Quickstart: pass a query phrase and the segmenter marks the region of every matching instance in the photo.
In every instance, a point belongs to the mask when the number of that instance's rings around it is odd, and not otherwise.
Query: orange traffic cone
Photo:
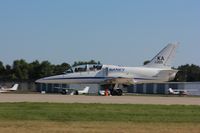
[[[108,89],[106,87],[105,92],[105,96],[108,96]]]

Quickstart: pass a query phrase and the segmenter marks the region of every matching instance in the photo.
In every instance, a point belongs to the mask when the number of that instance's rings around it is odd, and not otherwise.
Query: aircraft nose
[[[42,78],[35,81],[37,83],[43,83],[44,82],[44,78]]]

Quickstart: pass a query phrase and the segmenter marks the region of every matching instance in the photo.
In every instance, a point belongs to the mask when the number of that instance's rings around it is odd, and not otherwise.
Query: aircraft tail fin
[[[83,91],[83,92],[88,93],[90,87],[88,86],[84,88]]]
[[[14,91],[18,89],[19,84],[14,84],[14,85],[10,90]]]
[[[87,94],[89,91],[90,87],[88,86],[87,86],[82,90],[78,91],[78,94]]]
[[[170,93],[174,93],[173,89],[171,88],[169,88],[168,91]]]
[[[151,67],[160,68],[171,67],[171,64],[173,59],[175,55],[178,44],[179,43],[172,44],[174,43],[171,43],[169,44],[156,55],[148,64],[144,65],[146,67]]]

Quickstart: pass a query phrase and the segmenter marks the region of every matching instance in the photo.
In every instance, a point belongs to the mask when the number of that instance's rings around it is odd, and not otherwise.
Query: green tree
[[[70,68],[70,65],[67,63],[63,63],[60,65],[55,65],[54,68],[54,73],[55,75],[60,74],[61,74],[66,71],[66,70]]]
[[[4,63],[0,61],[0,79],[3,79],[5,74],[5,68],[3,64]]]
[[[187,64],[185,65],[179,66],[178,69],[179,70],[182,72],[184,77],[180,77],[183,79],[185,80],[183,81],[191,82],[196,81],[200,81],[200,67],[196,65],[192,64],[191,65]]]
[[[29,64],[29,73],[28,71],[29,76],[29,80],[35,80],[41,78],[40,69],[40,62],[37,60],[33,61],[33,62]]]
[[[0,61],[0,72],[3,72],[5,69],[2,61]]]
[[[39,75],[40,73],[39,77],[44,77],[54,75],[54,71],[53,67],[54,69],[53,65],[50,65],[52,64],[48,61],[44,61],[40,64],[39,69]]]
[[[28,64],[25,60],[21,59],[22,60],[15,60],[13,63],[13,71],[14,73],[13,78],[17,78],[15,79],[12,80],[28,80],[29,78],[28,73],[29,69],[29,65]]]
[[[5,74],[3,78],[3,80],[11,80],[13,76],[13,71],[11,66],[10,65],[6,65],[5,68]]]

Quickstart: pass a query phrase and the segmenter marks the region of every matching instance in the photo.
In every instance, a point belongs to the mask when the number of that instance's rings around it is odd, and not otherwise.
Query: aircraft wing
[[[114,78],[105,80],[103,84],[124,84],[128,85],[133,84],[135,83],[133,78],[128,78],[120,77],[116,77],[118,78]]]

